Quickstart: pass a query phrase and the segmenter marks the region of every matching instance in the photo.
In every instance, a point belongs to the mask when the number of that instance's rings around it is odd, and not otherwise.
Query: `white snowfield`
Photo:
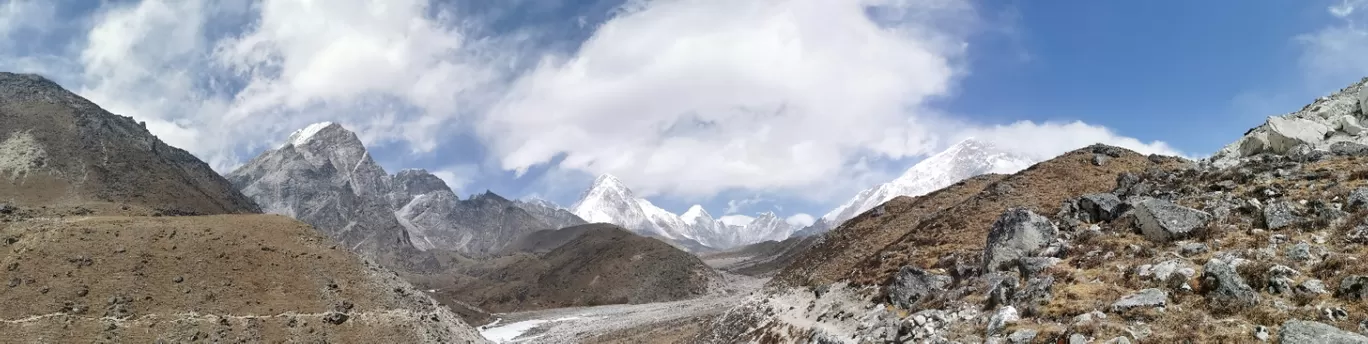
[[[318,133],[324,129],[334,124],[333,122],[318,122],[310,125],[302,129],[295,131],[289,138],[288,143],[296,146],[300,146],[306,144]]]

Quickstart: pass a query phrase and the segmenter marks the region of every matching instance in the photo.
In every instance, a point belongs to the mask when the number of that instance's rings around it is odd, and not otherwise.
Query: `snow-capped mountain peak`
[[[287,140],[287,144],[290,145],[301,146],[306,144],[316,136],[320,132],[330,127],[337,127],[339,130],[341,127],[334,122],[323,122],[315,123],[294,132]]]
[[[833,228],[865,211],[869,210],[898,196],[919,196],[946,187],[964,179],[987,173],[1014,173],[1032,165],[1037,161],[1005,150],[989,142],[968,138],[939,153],[931,156],[914,165],[893,181],[864,190],[846,203],[823,216],[820,223]]]
[[[688,210],[679,216],[685,223],[694,223],[700,220],[709,221],[713,221],[715,220],[701,205],[695,204],[688,209]]]

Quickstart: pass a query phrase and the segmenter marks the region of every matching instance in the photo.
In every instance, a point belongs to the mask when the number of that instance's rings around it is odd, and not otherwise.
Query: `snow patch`
[[[333,122],[318,122],[310,125],[293,133],[290,137],[288,144],[296,146],[307,144],[313,137],[324,129],[334,124]]]
[[[529,320],[512,323],[501,326],[496,326],[502,319],[496,320],[495,322],[480,328],[480,334],[487,339],[496,343],[513,343],[527,341],[540,337],[525,338],[521,340],[516,340],[521,336],[528,331],[544,324],[566,321],[571,321],[585,319],[582,317],[574,316],[545,320]]]

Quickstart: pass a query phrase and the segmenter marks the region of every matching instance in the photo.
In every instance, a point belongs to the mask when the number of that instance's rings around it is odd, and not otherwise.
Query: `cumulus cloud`
[[[724,214],[735,214],[750,206],[754,205],[764,200],[760,195],[756,195],[750,198],[729,200],[727,203],[727,207],[724,212]]]
[[[965,134],[1014,135],[1010,140],[1028,144],[1031,153],[1058,153],[1099,141],[1169,152],[1162,143],[1145,144],[1087,124],[1020,124],[980,127],[937,113],[928,102],[951,95],[954,85],[964,73],[964,54],[979,17],[967,3],[955,1],[796,1],[659,0],[643,2],[602,25],[574,56],[547,59],[517,82],[506,97],[477,126],[503,168],[519,172],[554,161],[562,168],[594,174],[611,173],[631,182],[640,195],[705,196],[732,189],[787,192],[804,196],[831,195],[831,188],[846,190],[867,187],[846,182],[868,179],[849,168],[864,158],[899,159],[927,155]]]
[[[30,0],[9,0],[0,2],[0,48],[7,48],[15,42],[9,40],[10,36],[25,30],[34,30],[43,31],[52,20],[55,13],[54,3],[50,1]]]
[[[812,225],[815,221],[815,219],[812,215],[804,213],[798,213],[793,215],[786,218],[786,222],[792,225],[799,227],[804,227]]]
[[[1096,143],[1102,143],[1125,148],[1144,154],[1157,154],[1175,156],[1187,156],[1162,141],[1144,142],[1138,139],[1122,136],[1105,127],[1087,124],[1079,121],[1067,122],[1050,122],[1038,123],[1027,121],[1019,121],[1010,124],[979,127],[964,129],[961,135],[970,136],[992,142],[1004,148],[1026,156],[1040,160],[1048,159],[1063,153]]]
[[[754,217],[743,215],[726,215],[717,219],[725,225],[732,226],[746,226],[754,221]]]
[[[291,132],[310,123],[327,120],[343,123],[368,143],[398,141],[419,153],[433,150],[438,139],[460,125],[458,119],[491,90],[485,86],[502,70],[489,64],[496,56],[464,34],[460,19],[425,0],[342,0],[325,2],[290,0],[253,2],[237,0],[146,0],[128,3],[107,3],[91,17],[86,35],[72,42],[80,47],[78,56],[71,57],[75,70],[78,92],[113,112],[146,121],[149,129],[167,142],[186,149],[209,161],[218,170],[228,169],[255,153],[282,140]],[[32,70],[49,71],[65,63],[31,63]]]
[[[473,165],[455,165],[438,169],[430,172],[435,176],[443,180],[452,191],[458,195],[463,193],[465,188],[472,183],[473,179],[478,171],[478,167]]]

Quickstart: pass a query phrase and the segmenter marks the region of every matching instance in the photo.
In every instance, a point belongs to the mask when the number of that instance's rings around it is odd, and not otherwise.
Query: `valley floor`
[[[728,286],[704,297],[681,301],[645,304],[566,308],[499,314],[496,321],[480,327],[481,334],[497,343],[678,343],[692,338],[701,328],[701,324],[732,307],[743,302],[768,280],[728,274]]]

